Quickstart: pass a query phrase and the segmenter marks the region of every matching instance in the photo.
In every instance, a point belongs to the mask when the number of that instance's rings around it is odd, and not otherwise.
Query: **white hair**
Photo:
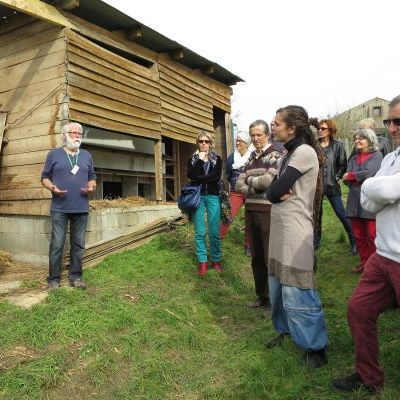
[[[64,137],[65,138],[69,130],[74,127],[77,127],[79,131],[82,135],[83,131],[83,129],[82,125],[76,122],[72,122],[63,126],[61,130],[61,135],[62,135],[64,140],[65,140]]]
[[[361,128],[363,129],[358,129],[354,134],[354,139],[356,136],[364,138],[368,141],[369,146],[372,151],[378,151],[379,149],[379,144],[378,139],[374,131],[371,129]]]

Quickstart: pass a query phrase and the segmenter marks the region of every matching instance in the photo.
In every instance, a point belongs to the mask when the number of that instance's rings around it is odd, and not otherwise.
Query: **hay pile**
[[[110,208],[130,208],[139,206],[150,205],[172,205],[176,203],[170,202],[159,202],[146,199],[142,197],[131,196],[126,198],[109,199],[95,200],[90,201],[90,208],[93,210],[98,210]]]
[[[12,261],[9,253],[0,250],[0,274],[4,273],[6,267],[8,267],[12,266]]]

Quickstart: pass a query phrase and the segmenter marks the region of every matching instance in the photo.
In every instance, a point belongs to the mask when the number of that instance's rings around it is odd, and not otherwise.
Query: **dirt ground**
[[[0,301],[7,300],[21,307],[29,308],[45,299],[48,293],[46,284],[47,268],[41,268],[26,264],[14,263],[6,252],[0,251]]]

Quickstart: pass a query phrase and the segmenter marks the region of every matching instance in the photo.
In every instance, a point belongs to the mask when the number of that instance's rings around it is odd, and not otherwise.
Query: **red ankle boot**
[[[200,277],[204,277],[208,269],[208,262],[199,262],[198,265],[198,274]]]
[[[222,271],[222,267],[221,262],[212,262],[212,266],[216,271],[221,273]]]

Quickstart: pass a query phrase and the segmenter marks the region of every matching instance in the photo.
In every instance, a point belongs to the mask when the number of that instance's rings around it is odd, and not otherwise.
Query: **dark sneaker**
[[[70,286],[75,288],[85,290],[86,288],[86,283],[80,278],[76,278],[78,279],[72,280],[74,281],[70,280]]]
[[[306,366],[312,369],[320,368],[321,367],[327,364],[328,360],[326,354],[325,349],[321,349],[323,350],[314,351],[310,351],[305,354],[303,360]]]
[[[50,281],[48,284],[48,289],[51,290],[57,289],[61,287],[60,282],[54,281]]]
[[[246,303],[247,307],[255,309],[261,309],[259,308],[268,309],[270,308],[270,304],[269,300],[262,300],[258,299],[255,301]]]
[[[356,255],[358,254],[358,250],[355,244],[353,245],[351,245],[350,251],[351,255]]]
[[[289,333],[281,333],[281,334],[265,343],[265,345],[267,349],[271,349],[275,347],[279,346],[283,343],[285,336],[289,336]]]
[[[358,389],[362,387],[363,388],[372,393],[379,391],[379,387],[370,386],[363,383],[362,379],[358,373],[355,373],[348,376],[342,378],[334,379],[331,382],[333,387],[338,390],[344,392],[350,392]]]
[[[250,246],[246,246],[245,249],[245,255],[249,257],[252,257],[251,247]]]

